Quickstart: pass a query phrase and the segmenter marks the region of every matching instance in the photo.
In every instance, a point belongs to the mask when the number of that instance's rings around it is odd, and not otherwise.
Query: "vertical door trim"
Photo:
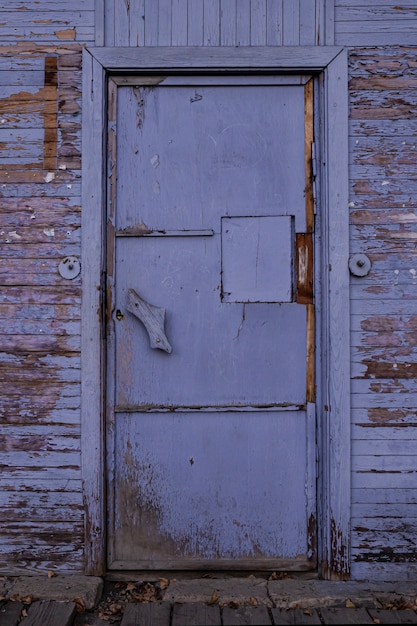
[[[106,98],[102,96],[105,92],[106,76],[103,66],[95,60],[93,56],[83,50],[83,91],[82,110],[83,114],[82,135],[83,156],[82,161],[82,230],[81,251],[82,285],[83,293],[81,315],[82,322],[81,343],[81,457],[85,514],[85,573],[89,575],[102,575],[105,571],[105,503],[104,464],[105,444],[104,440],[105,424],[104,418],[105,412],[104,400],[105,348],[103,315],[103,285],[105,254],[103,240],[105,229],[106,196],[105,191],[105,156]]]
[[[83,293],[82,316],[82,383],[81,390],[82,462],[86,513],[85,532],[85,570],[87,574],[102,575],[106,566],[105,533],[105,449],[104,434],[105,412],[105,381],[104,374],[105,352],[103,302],[105,298],[103,280],[105,272],[106,148],[106,119],[107,77],[114,73],[133,72],[145,74],[185,72],[194,73],[212,72],[247,73],[267,72],[316,73],[320,83],[320,137],[321,144],[319,173],[322,205],[319,210],[321,223],[318,275],[323,279],[318,306],[321,318],[320,336],[321,372],[318,387],[317,417],[319,426],[319,526],[320,532],[319,557],[322,576],[326,578],[349,578],[350,565],[350,387],[349,325],[348,222],[348,156],[347,137],[348,109],[347,54],[341,47],[184,48],[90,48],[83,51],[83,105],[82,238]]]

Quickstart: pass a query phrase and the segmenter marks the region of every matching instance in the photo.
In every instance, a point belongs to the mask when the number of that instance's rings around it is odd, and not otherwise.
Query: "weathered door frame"
[[[321,279],[321,286],[317,297],[320,325],[317,332],[320,360],[317,395],[318,471],[318,494],[319,564],[321,577],[332,579],[348,578],[350,569],[350,407],[348,220],[348,95],[346,50],[337,47],[153,48],[90,48],[83,51],[83,88],[82,249],[82,271],[83,289],[82,322],[81,449],[85,511],[85,574],[102,575],[106,569],[105,408],[105,343],[106,199],[107,177],[106,151],[107,121],[107,77],[112,74],[205,73],[309,72],[317,75],[320,154],[318,171],[320,191],[317,272]]]

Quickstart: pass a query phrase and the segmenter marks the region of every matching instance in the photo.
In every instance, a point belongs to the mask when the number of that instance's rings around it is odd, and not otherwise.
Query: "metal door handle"
[[[148,333],[150,341],[150,347],[156,349],[162,350],[170,354],[172,352],[172,348],[166,336],[164,328],[165,322],[165,308],[155,306],[148,303],[136,293],[133,289],[128,289],[127,310],[140,320],[145,327]]]

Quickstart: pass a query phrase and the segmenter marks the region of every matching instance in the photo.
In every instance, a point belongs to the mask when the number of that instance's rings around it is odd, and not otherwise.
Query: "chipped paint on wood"
[[[4,322],[0,337],[2,389],[2,443],[9,455],[19,453],[25,466],[19,467],[17,455],[1,477],[0,512],[5,553],[0,562],[0,571],[28,573],[41,570],[82,571],[84,532],[82,528],[81,478],[77,446],[80,411],[80,372],[79,351],[81,279],[68,284],[56,271],[62,256],[80,254],[81,80],[80,44],[92,42],[127,45],[293,45],[318,43],[326,35],[312,3],[276,2],[248,2],[237,12],[234,4],[205,3],[203,11],[192,3],[178,5],[174,20],[171,0],[145,4],[144,20],[138,2],[128,10],[125,2],[115,13],[113,0],[106,1],[105,29],[100,32],[93,0],[43,0],[39,2],[0,2],[2,12],[1,45],[0,66],[1,104],[0,159],[2,211],[0,215],[1,261],[4,279],[0,300],[0,311]],[[414,458],[408,452],[416,426],[414,382],[417,373],[414,354],[416,328],[415,202],[417,183],[415,172],[417,122],[414,117],[416,82],[415,37],[417,17],[411,0],[394,7],[372,1],[335,0],[335,43],[350,46],[350,101],[351,252],[366,252],[372,260],[372,271],[366,279],[351,279],[353,484],[352,499],[352,575],[358,577],[402,578],[415,576],[412,548],[415,490]],[[345,575],[346,547],[339,544],[336,526],[331,536],[336,571]],[[303,293],[310,311],[306,264],[298,262],[298,298]],[[394,449],[399,458],[398,468],[388,463]],[[386,465],[383,474],[374,458],[378,452]],[[309,316],[308,337],[314,336],[314,318]],[[306,180],[306,202],[311,207],[310,181]],[[396,532],[396,510],[405,521]],[[33,521],[21,524],[22,511]],[[87,536],[102,532],[87,526]],[[306,163],[311,156],[306,143]],[[108,300],[109,320],[113,304]],[[384,446],[375,443],[384,437]]]
[[[69,284],[58,272],[59,261],[69,254],[80,255],[80,109],[81,51],[78,46],[66,47],[40,46],[28,43],[14,46],[1,46],[0,74],[3,78],[1,126],[2,157],[0,161],[2,210],[0,216],[0,238],[3,244],[0,256],[3,272],[0,308],[4,324],[0,336],[1,366],[1,416],[0,443],[3,450],[0,513],[2,521],[0,570],[4,572],[27,573],[45,571],[81,572],[84,539],[80,447],[80,318],[81,282],[79,278]],[[21,72],[20,85],[13,80],[16,70]]]
[[[350,124],[351,202],[351,249],[368,255],[372,262],[372,270],[365,279],[352,279],[352,470],[352,574],[359,577],[373,568],[373,576],[399,576],[398,570],[388,568],[403,563],[407,569],[413,559],[414,532],[407,518],[415,507],[413,491],[416,457],[410,437],[414,442],[416,429],[414,381],[417,374],[415,351],[417,320],[415,316],[417,269],[414,262],[416,213],[414,200],[417,184],[413,169],[416,154],[415,121],[409,111],[414,109],[416,76],[415,50],[391,48],[353,49],[350,55],[351,120]]]

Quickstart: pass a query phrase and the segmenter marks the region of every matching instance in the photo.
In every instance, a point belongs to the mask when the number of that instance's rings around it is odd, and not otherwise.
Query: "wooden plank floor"
[[[292,609],[268,608],[262,605],[256,606],[239,606],[235,608],[196,602],[172,605],[166,602],[127,603],[122,619],[110,622],[113,626],[265,626],[322,624],[326,625],[349,624],[417,624],[417,612],[413,610],[391,610],[364,608],[341,608],[325,607],[318,609]],[[0,602],[0,626],[105,626],[109,624],[108,618],[104,619],[92,611],[76,614],[76,604],[70,602],[43,601],[34,603],[28,607],[19,602]]]

